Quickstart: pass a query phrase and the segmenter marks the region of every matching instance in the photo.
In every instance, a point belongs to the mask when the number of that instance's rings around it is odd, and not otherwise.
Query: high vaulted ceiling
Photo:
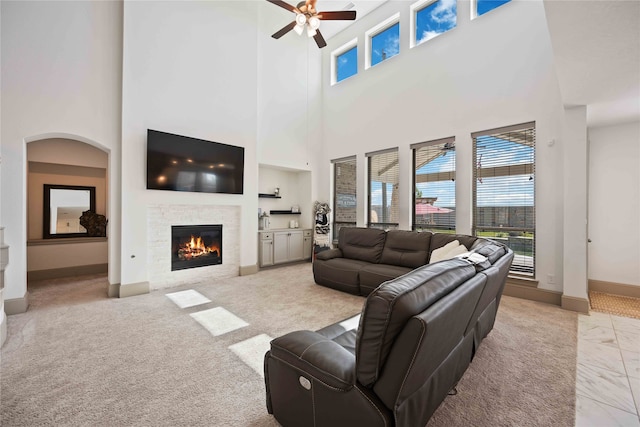
[[[587,121],[589,126],[598,126],[640,119],[640,0],[600,0],[596,1],[574,0],[545,0],[544,3],[553,51],[554,59],[564,105],[587,105]]]
[[[544,0],[544,4],[558,78],[563,101],[566,106],[587,105],[587,122],[590,127],[640,120],[640,0]],[[318,0],[317,7],[320,11],[339,10],[357,10],[358,20],[387,1],[384,0]],[[322,33],[327,40],[351,25],[354,21],[324,21],[322,25]]]

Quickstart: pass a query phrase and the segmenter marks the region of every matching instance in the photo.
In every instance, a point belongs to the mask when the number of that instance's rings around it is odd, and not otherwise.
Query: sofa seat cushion
[[[355,356],[355,346],[357,329],[361,315],[359,314],[352,317],[325,327],[315,332],[339,344]]]
[[[323,261],[316,260],[313,264],[313,272],[316,283],[346,292],[354,294],[359,294],[359,273],[362,268],[370,264],[368,262],[345,258],[334,258],[329,260]]]
[[[360,286],[362,295],[367,295],[385,281],[391,280],[410,272],[412,268],[394,265],[384,264],[370,264],[365,266],[361,269],[359,277],[360,279]]]
[[[381,258],[380,263],[400,266],[405,267],[416,268],[426,264],[428,259],[430,246],[431,233],[427,232],[420,232],[401,230],[388,230]]]

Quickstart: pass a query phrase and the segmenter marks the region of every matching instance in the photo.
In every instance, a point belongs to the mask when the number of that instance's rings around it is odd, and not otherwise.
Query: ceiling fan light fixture
[[[304,29],[304,25],[296,25],[293,29],[298,35],[302,35]]]
[[[319,28],[320,24],[320,20],[318,17],[314,16],[313,16],[309,18],[308,22],[309,26],[315,30],[316,30]]]
[[[295,20],[297,25],[302,27],[303,26],[307,23],[307,19],[306,15],[302,14],[297,14]]]
[[[307,34],[309,38],[314,37],[317,33],[316,29],[315,29],[309,25],[308,27],[307,25]]]

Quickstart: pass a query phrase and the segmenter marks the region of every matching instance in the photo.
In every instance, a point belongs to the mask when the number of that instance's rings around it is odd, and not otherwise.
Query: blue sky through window
[[[484,177],[481,182],[476,182],[477,200],[477,206],[481,207],[494,206],[534,206],[534,190],[535,182],[533,174],[525,174],[521,175],[514,175],[491,177]],[[516,165],[534,164],[534,148],[489,135],[477,137],[477,162],[481,168],[497,168]]]
[[[457,9],[456,0],[439,0],[423,8],[416,12],[416,30],[415,37],[416,45],[430,39],[455,27],[457,22]]]
[[[371,38],[371,66],[375,65],[389,58],[398,54],[400,50],[399,39],[399,22],[382,31]]]
[[[416,184],[417,189],[422,192],[422,197],[437,197],[434,206],[455,208],[455,181],[450,180],[425,182]],[[455,151],[451,151],[425,164],[416,171],[416,175],[448,172],[452,172],[452,179],[455,175]]]
[[[341,54],[336,57],[336,82],[339,82],[347,78],[357,74],[357,46],[354,47]]]
[[[477,16],[483,15],[483,14],[492,10],[510,1],[511,0],[477,0]]]

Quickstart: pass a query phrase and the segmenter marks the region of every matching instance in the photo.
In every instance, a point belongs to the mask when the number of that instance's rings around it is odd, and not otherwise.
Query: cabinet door
[[[275,232],[273,240],[273,263],[276,264],[285,262],[289,261],[289,232]]]
[[[274,264],[273,257],[273,240],[262,240],[260,243],[260,266],[268,266]]]
[[[303,235],[302,231],[293,231],[289,233],[289,261],[296,261],[304,259],[303,246]]]
[[[310,259],[312,255],[312,237],[304,237],[303,248],[303,255],[304,259]]]

